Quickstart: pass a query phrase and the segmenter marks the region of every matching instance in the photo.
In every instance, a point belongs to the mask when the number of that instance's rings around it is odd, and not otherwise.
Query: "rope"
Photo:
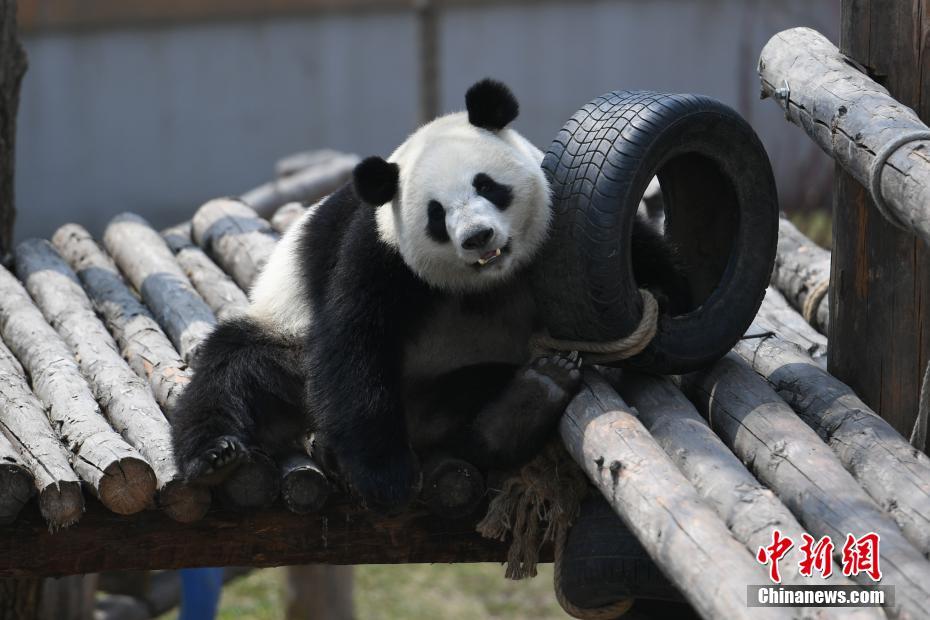
[[[501,490],[490,503],[486,515],[475,528],[483,537],[503,541],[510,535],[511,541],[507,557],[506,577],[515,580],[536,576],[540,549],[545,542],[554,541],[554,588],[557,600],[567,613],[583,620],[610,620],[626,613],[633,604],[633,598],[629,597],[600,608],[586,609],[571,603],[563,593],[561,581],[561,563],[569,529],[579,515],[581,503],[589,489],[589,482],[584,472],[571,458],[559,441],[555,440],[534,458],[506,480]]]
[[[901,146],[910,142],[922,140],[930,140],[930,130],[922,129],[907,132],[900,135],[888,142],[876,153],[869,170],[869,190],[873,201],[880,213],[894,226],[906,232],[912,232],[910,228],[895,214],[891,210],[884,199],[881,188],[881,180],[883,169],[889,158]]]
[[[909,438],[909,442],[911,446],[921,452],[925,452],[928,428],[928,417],[930,417],[930,381],[930,361],[928,361],[922,378],[919,396],[917,416]]]
[[[829,280],[823,280],[810,290],[802,308],[802,316],[810,325],[816,325],[815,321],[817,312],[822,301],[829,291]]]
[[[630,358],[643,351],[656,335],[659,310],[658,303],[652,293],[644,289],[639,289],[643,304],[643,312],[639,324],[629,335],[612,341],[598,342],[558,339],[542,333],[533,336],[530,343],[531,350],[536,354],[548,351],[577,351],[584,354],[585,362],[599,364],[614,362]]]

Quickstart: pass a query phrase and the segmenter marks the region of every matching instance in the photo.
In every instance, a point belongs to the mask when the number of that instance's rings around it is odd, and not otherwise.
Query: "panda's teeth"
[[[497,259],[502,253],[501,249],[498,248],[494,250],[487,253],[479,258],[477,262],[480,266],[484,266],[490,262]]]

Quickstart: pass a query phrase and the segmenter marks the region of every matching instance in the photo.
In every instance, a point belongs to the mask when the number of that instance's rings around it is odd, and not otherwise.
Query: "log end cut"
[[[210,508],[211,500],[211,494],[208,488],[201,486],[190,485],[180,480],[171,480],[159,491],[157,500],[159,508],[174,521],[181,523],[190,523],[202,519]]]
[[[4,463],[0,459],[0,525],[7,525],[14,521],[22,508],[32,496],[35,488],[33,478],[27,469],[18,463]]]
[[[433,515],[448,518],[459,518],[472,514],[483,501],[485,494],[485,480],[481,472],[472,464],[462,460],[453,458],[442,458],[429,463],[424,468],[424,480],[421,498]]]
[[[76,481],[62,481],[46,487],[40,491],[38,501],[40,512],[52,531],[71,526],[80,519],[84,511],[84,502],[80,483]]]
[[[99,499],[106,507],[116,514],[125,515],[131,515],[153,506],[156,488],[156,478],[152,469],[148,463],[141,459],[133,457],[126,457],[112,463],[105,471],[99,486]]]
[[[307,514],[317,512],[322,509],[331,492],[331,486],[328,480],[321,470],[312,461],[298,467],[294,467],[287,471],[282,481],[281,493],[286,506],[291,511],[297,514]]]
[[[271,458],[259,453],[254,453],[250,462],[244,464],[234,471],[223,483],[219,488],[222,499],[230,506],[243,509],[255,509],[272,504],[279,494],[281,483],[281,477],[280,470]]]

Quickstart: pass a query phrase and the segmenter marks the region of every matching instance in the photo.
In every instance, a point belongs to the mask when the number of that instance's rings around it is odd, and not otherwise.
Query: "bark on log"
[[[152,504],[155,488],[154,477],[148,463],[109,426],[65,342],[45,320],[22,286],[9,271],[0,267],[0,330],[4,340],[29,373],[35,393],[46,407],[50,419],[61,439],[74,454],[72,462],[75,470],[107,507],[120,514],[133,514]]]
[[[879,509],[816,434],[806,426],[772,388],[735,354],[730,353],[708,370],[686,376],[683,381],[691,398],[731,450],[750,467],[757,478],[776,493],[781,500],[814,537],[830,536],[837,546],[835,553],[839,553],[848,533],[860,536],[870,531],[881,536],[881,564],[884,583],[895,584],[895,606],[885,609],[891,618],[924,618],[930,616],[930,564],[904,536],[889,515]],[[864,584],[872,584],[871,578],[863,573],[853,579]]]
[[[15,520],[23,506],[33,495],[35,491],[35,481],[29,469],[22,459],[19,452],[3,433],[3,414],[0,414],[0,526],[11,523]]]
[[[248,306],[248,298],[232,279],[223,272],[192,240],[190,234],[190,222],[171,227],[161,233],[163,237],[173,251],[178,262],[191,282],[219,320],[242,314]]]
[[[169,417],[184,387],[190,380],[190,371],[153,316],[129,288],[110,257],[98,246],[86,230],[76,224],[67,224],[57,230],[52,238],[52,244],[78,275],[97,312],[103,318],[122,349],[122,353],[136,374],[147,379],[157,402]]]
[[[331,485],[320,467],[307,454],[294,454],[282,461],[281,466],[282,481],[281,486],[281,493],[285,504],[289,510],[297,514],[308,514],[316,512],[322,509],[331,492]]]
[[[192,236],[195,242],[207,252],[235,281],[244,291],[248,292],[253,281],[270,256],[279,237],[272,229],[267,221],[259,217],[254,210],[245,204],[234,199],[216,199],[208,202],[198,209],[192,220]]]
[[[811,324],[821,333],[826,335],[829,323],[829,293],[824,294],[822,287],[830,281],[831,258],[830,252],[820,247],[805,236],[787,219],[781,218],[779,224],[779,232],[777,253],[772,279],[772,283],[799,313],[809,312]],[[805,307],[809,300],[811,308]],[[811,294],[815,292],[815,297],[810,299]]]
[[[241,200],[263,217],[269,217],[281,206],[290,202],[300,202],[309,203],[314,202],[336,190],[350,179],[353,170],[360,160],[357,156],[341,154],[335,157],[314,163],[300,171],[281,177],[247,192],[241,196]]]
[[[345,497],[332,497],[322,512],[315,515],[297,515],[281,507],[255,511],[211,510],[204,519],[192,524],[178,524],[159,511],[146,511],[128,518],[112,514],[95,503],[90,503],[79,527],[72,528],[65,536],[51,534],[35,509],[28,505],[16,522],[0,531],[0,577],[74,574],[114,570],[151,570],[205,566],[247,566],[260,567],[316,563],[340,564],[444,562],[504,562],[509,545],[482,537],[474,530],[474,522],[442,520],[425,511],[412,511],[393,517],[376,517]],[[540,562],[552,562],[552,549],[548,545],[541,550]]]
[[[85,378],[114,429],[144,456],[153,469],[159,495],[159,503],[171,517],[186,522],[201,518],[209,506],[209,491],[185,484],[174,461],[170,427],[143,378],[135,374],[119,353],[116,344],[96,314],[76,275],[46,240],[27,240],[16,247],[16,262],[17,274],[49,322],[71,348]]]
[[[301,217],[307,208],[301,203],[297,202],[293,202],[284,205],[278,209],[270,219],[270,223],[273,229],[278,233],[282,235]]]
[[[868,188],[870,167],[876,155],[885,145],[909,132],[929,130],[914,111],[891,97],[886,89],[863,73],[824,36],[808,28],[794,28],[774,35],[763,49],[758,63],[763,96],[774,96],[777,104],[786,109],[787,119],[803,128],[816,143],[858,181]],[[916,234],[930,243],[930,185],[930,139],[905,143],[889,157],[881,175],[881,191],[892,214]],[[790,92],[787,99],[776,96],[776,89],[783,88],[787,80]]]
[[[818,365],[800,348],[777,337],[742,341],[733,349],[760,374],[813,430],[831,447],[841,462],[871,497],[892,516],[907,538],[925,555],[930,555],[930,458],[910,445],[908,441],[863,403],[848,386],[830,375]]]
[[[13,0],[0,0],[0,257],[6,257],[12,249],[13,226],[15,217],[15,197],[14,192],[16,136],[17,132],[16,124],[21,82],[27,68],[27,58],[17,34],[17,2]]]
[[[560,423],[560,432],[568,450],[655,561],[704,618],[776,618],[791,617],[787,610],[774,608],[746,608],[746,584],[759,583],[766,579],[764,570],[731,534],[724,523],[698,496],[695,490],[650,436],[630,408],[596,372],[590,369],[585,371],[582,389],[570,403]]]
[[[78,521],[83,513],[84,505],[80,482],[70,463],[70,456],[49,423],[43,406],[33,393],[27,382],[23,368],[4,343],[0,340],[0,430],[16,449],[32,475],[38,495],[39,509],[50,530],[54,531],[68,526]]]
[[[185,361],[189,363],[197,347],[211,330],[215,322],[215,316],[188,280],[165,241],[141,217],[131,214],[122,214],[112,219],[104,234],[104,244],[119,268],[138,292]]]
[[[783,561],[792,568],[781,572],[783,583],[794,585],[811,585],[811,579],[793,568],[803,559],[800,542],[805,531],[788,509],[771,490],[760,484],[712,430],[687,398],[670,379],[632,372],[611,369],[607,378],[625,400],[636,408],[640,419],[654,438],[706,501],[725,522],[736,538],[754,555],[760,547],[771,545],[772,531],[776,529],[796,542]],[[884,614],[873,608],[849,609],[808,608],[797,611],[806,618],[884,618]],[[853,585],[840,571],[836,571],[823,581],[823,585]]]
[[[769,285],[759,311],[751,327],[745,336],[757,338],[773,332],[805,349],[821,367],[826,367],[828,346],[827,338],[808,324],[798,312],[791,307],[780,292],[773,287]]]
[[[94,241],[86,229],[74,224],[69,224],[60,228],[52,238],[52,243],[78,275],[97,312],[102,316],[121,347],[123,355],[137,374],[147,379],[158,403],[169,417],[181,392],[190,379],[190,372],[153,316],[128,287],[111,259]]]

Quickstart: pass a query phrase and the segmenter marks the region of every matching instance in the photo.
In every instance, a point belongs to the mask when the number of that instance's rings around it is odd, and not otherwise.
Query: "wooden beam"
[[[156,511],[147,511],[126,519],[110,512],[92,501],[79,526],[60,534],[51,534],[33,505],[27,506],[16,522],[0,531],[0,578],[74,574],[113,570],[166,569],[205,566],[245,566],[262,567],[313,563],[342,564],[453,562],[503,562],[507,556],[508,543],[481,538],[471,520],[443,520],[422,510],[388,518],[379,518],[341,497],[332,497],[323,511],[313,515],[297,515],[281,507],[250,512],[212,511],[197,523],[181,524]],[[552,561],[552,549],[544,548],[541,561]]]
[[[835,182],[833,230],[834,247],[830,309],[830,372],[853,389],[870,406],[904,435],[909,437],[916,415],[922,373],[930,352],[930,254],[925,243],[889,224],[875,209],[866,190],[846,172],[838,168]],[[840,51],[861,64],[900,102],[913,108],[924,123],[930,119],[930,52],[925,34],[930,26],[930,16],[924,2],[893,2],[886,0],[844,0]],[[894,176],[894,168],[885,166],[883,189]],[[927,158],[927,149],[911,158]],[[889,162],[896,166],[900,156],[893,156]]]

